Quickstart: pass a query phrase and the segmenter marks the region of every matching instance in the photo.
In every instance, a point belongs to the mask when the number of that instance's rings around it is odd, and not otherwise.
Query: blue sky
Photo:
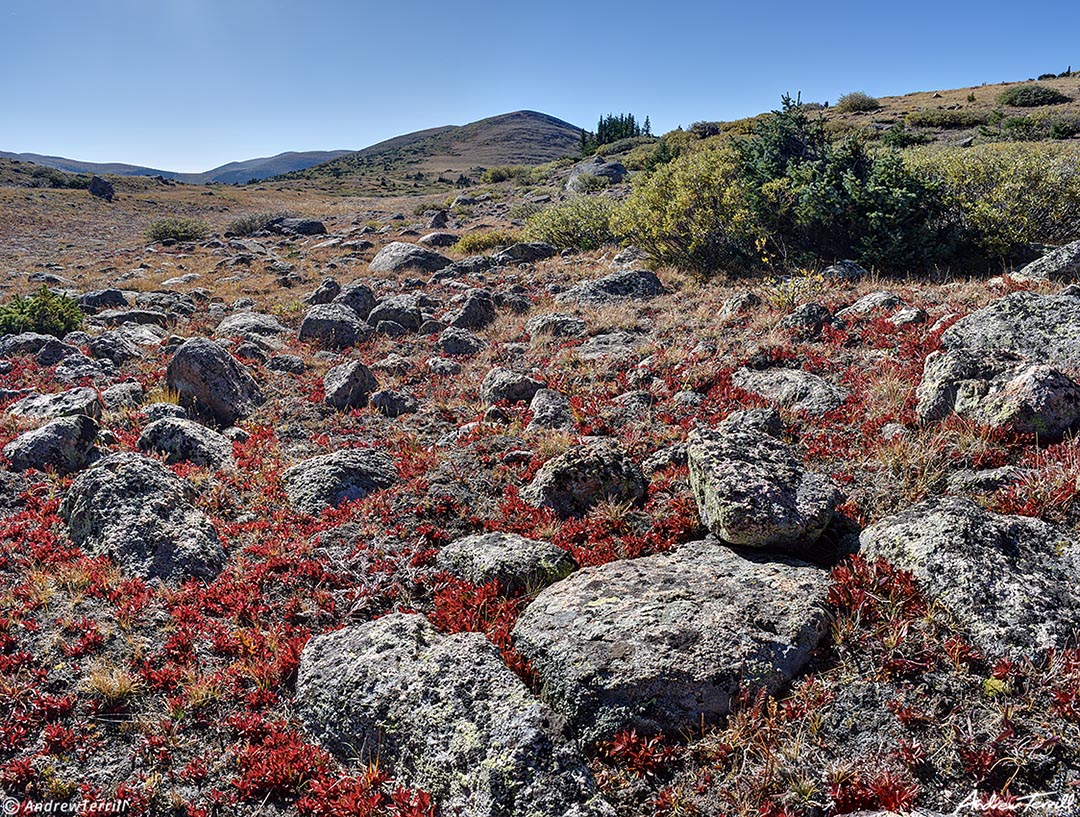
[[[4,89],[0,107],[0,150],[53,154],[91,161],[120,161],[178,171],[202,171],[222,163],[296,149],[356,149],[400,133],[522,109],[539,110],[591,128],[600,113],[630,111],[650,118],[657,133],[698,120],[738,118],[776,107],[781,93],[801,91],[805,100],[833,100],[847,90],[881,95],[1020,79],[1080,64],[1080,2],[1061,0],[1025,7],[993,0],[941,2],[715,2],[676,0],[523,3],[512,0],[392,0],[381,2],[321,0],[0,0],[0,72]]]

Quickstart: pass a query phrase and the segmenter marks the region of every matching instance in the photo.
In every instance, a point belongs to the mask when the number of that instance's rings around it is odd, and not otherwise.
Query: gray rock
[[[543,698],[566,719],[582,742],[608,739],[621,729],[636,728],[641,734],[693,732],[727,714],[741,683],[776,693],[798,674],[829,629],[825,603],[829,585],[828,572],[791,560],[758,559],[711,542],[693,542],[668,553],[585,568],[543,591],[520,617],[513,631],[514,642],[541,679]]]
[[[370,396],[378,387],[378,381],[368,367],[359,361],[350,361],[329,370],[323,380],[326,404],[340,410],[344,410],[366,406]]]
[[[109,326],[118,326],[128,323],[143,325],[154,325],[164,328],[169,325],[169,315],[165,312],[149,309],[131,308],[133,309],[108,310],[98,313],[95,319]]]
[[[833,325],[834,317],[828,309],[816,303],[801,304],[777,323],[780,328],[793,330],[802,337],[810,338],[819,336],[825,325]]]
[[[573,303],[585,305],[602,306],[628,300],[647,300],[663,293],[663,287],[655,273],[647,270],[623,270],[611,273],[599,279],[584,282],[556,296],[555,301],[562,303]]]
[[[35,419],[52,419],[66,416],[85,415],[100,421],[102,404],[97,390],[87,387],[79,387],[53,394],[38,395],[32,394],[19,400],[8,408],[8,413],[14,416]]]
[[[301,323],[298,336],[301,341],[311,341],[324,348],[346,348],[357,344],[367,339],[373,331],[370,325],[359,318],[351,308],[339,303],[319,304],[311,307]]]
[[[663,470],[670,467],[683,467],[687,465],[687,448],[685,443],[677,443],[656,451],[643,462],[642,468],[644,473],[650,477]]]
[[[513,591],[533,592],[564,578],[575,570],[577,565],[568,552],[549,542],[528,539],[513,533],[494,532],[474,535],[455,540],[442,548],[435,560],[438,568],[457,578],[479,585],[496,580],[503,588]]]
[[[561,518],[584,515],[598,503],[606,500],[636,503],[644,498],[649,483],[638,466],[617,443],[600,441],[575,446],[544,464],[532,480],[521,492],[522,499],[536,506],[551,508]]]
[[[889,322],[896,326],[907,326],[917,324],[925,323],[929,317],[926,311],[916,307],[905,307],[898,310],[888,318]]]
[[[436,247],[443,248],[452,246],[459,240],[456,234],[444,232],[433,232],[425,235],[418,239],[418,244],[427,247]]]
[[[883,558],[917,576],[925,592],[948,606],[969,630],[975,647],[991,655],[1016,654],[1032,657],[1047,647],[1063,647],[1080,627],[1080,586],[1076,581],[1080,558],[1076,545],[1065,532],[1035,518],[992,514],[970,500],[954,497],[930,499],[898,515],[884,519],[863,531],[860,537],[861,553],[868,558]]]
[[[56,366],[53,373],[54,379],[61,383],[69,384],[82,383],[88,380],[97,383],[104,382],[116,374],[115,366],[108,360],[95,360],[80,353],[66,355]]]
[[[643,342],[642,336],[624,331],[617,331],[593,336],[588,339],[577,348],[576,353],[582,360],[593,361],[609,357],[618,358],[630,357]]]
[[[959,320],[942,334],[942,343],[946,350],[1010,351],[1027,357],[1033,361],[1046,363],[1062,370],[1080,370],[1080,297],[1065,294],[1043,295],[1030,292],[1014,292]]]
[[[427,223],[427,229],[438,230],[446,228],[449,224],[449,213],[445,210],[438,210],[433,213]]]
[[[322,281],[319,286],[304,299],[304,302],[310,305],[323,305],[331,303],[341,292],[341,288],[339,284],[333,277],[327,276]]]
[[[151,349],[159,347],[165,336],[164,332],[156,326],[127,325],[111,329],[92,339],[89,343],[91,354],[98,358],[107,359],[119,366],[127,362],[141,360],[144,356],[144,348]]]
[[[50,340],[41,347],[34,356],[37,363],[44,366],[49,366],[57,364],[65,358],[74,355],[81,355],[81,350],[77,347],[60,341],[54,338],[50,338]]]
[[[998,468],[979,470],[980,471],[966,469],[952,474],[948,479],[947,486],[950,493],[989,493],[1019,481],[1032,473],[1032,471],[1014,466],[1003,466]]]
[[[822,276],[828,279],[855,281],[861,280],[869,276],[869,272],[856,262],[849,260],[842,260],[826,268],[822,272]]]
[[[467,292],[460,308],[453,311],[445,317],[445,321],[451,326],[463,329],[483,329],[495,321],[497,316],[494,300],[488,290],[474,289]]]
[[[45,346],[58,340],[51,335],[30,332],[13,335],[6,335],[0,338],[0,357],[9,357],[23,355],[35,355]]]
[[[79,307],[85,312],[94,313],[103,309],[110,309],[126,307],[130,305],[121,290],[113,288],[85,292],[78,299]]]
[[[305,236],[326,234],[327,230],[324,224],[316,219],[304,218],[280,217],[267,222],[266,228],[272,232],[288,235],[305,235]]]
[[[564,313],[550,313],[530,318],[525,324],[525,331],[532,337],[548,336],[559,338],[575,338],[584,336],[586,332],[586,325],[584,321],[576,316]]]
[[[1080,239],[1053,250],[1036,260],[1026,265],[1012,277],[1024,281],[1052,281],[1071,280],[1080,275]]]
[[[296,710],[315,739],[343,758],[386,762],[397,781],[431,792],[442,814],[481,817],[499,814],[538,817],[613,817],[613,811],[600,797],[586,765],[571,743],[556,730],[554,714],[533,698],[521,681],[506,667],[493,645],[480,633],[440,634],[422,615],[397,613],[310,639],[302,654],[297,681]]]
[[[90,194],[105,201],[112,202],[115,196],[115,190],[112,184],[99,176],[93,175],[87,189]]]
[[[267,359],[265,366],[268,370],[297,374],[303,373],[306,369],[306,365],[301,357],[289,354],[274,355]]]
[[[596,156],[578,163],[572,168],[565,186],[566,190],[572,192],[586,192],[592,189],[598,180],[610,185],[621,183],[627,175],[627,169],[620,163],[607,161],[601,156]]]
[[[1002,350],[973,351],[963,349],[954,351],[930,353],[925,362],[923,376],[916,391],[918,402],[915,410],[923,422],[940,421],[952,413],[992,428],[1009,428],[1020,433],[1034,433],[1046,438],[1058,438],[1080,421],[1080,387],[1064,374],[1049,366],[1030,363],[1017,354]]]
[[[364,284],[357,282],[349,283],[333,300],[334,303],[341,304],[353,310],[361,320],[366,320],[375,306],[377,301],[372,290]]]
[[[73,541],[92,554],[110,556],[125,572],[145,578],[178,580],[190,577],[210,579],[219,573],[225,561],[225,555],[212,524],[190,501],[194,494],[193,487],[156,461],[136,453],[116,453],[100,460],[76,478],[61,505],[60,513],[67,523]]]
[[[408,329],[395,321],[389,320],[379,320],[375,326],[375,330],[376,334],[394,338],[402,337],[408,333]]]
[[[728,298],[721,306],[716,316],[723,320],[742,316],[762,305],[762,299],[751,291],[743,291]]]
[[[19,512],[23,509],[22,495],[29,489],[29,483],[24,475],[5,470],[0,470],[0,520]]]
[[[429,371],[436,375],[443,376],[453,376],[459,374],[462,368],[460,363],[445,358],[433,357],[427,360],[425,364]]]
[[[255,312],[237,312],[226,317],[220,322],[214,332],[215,336],[223,338],[254,336],[274,336],[282,334],[288,331],[274,316]]]
[[[218,467],[232,459],[232,444],[224,435],[191,420],[176,417],[159,419],[146,425],[137,443],[139,450],[164,454],[168,463],[187,461],[199,466]]]
[[[427,248],[404,242],[393,242],[380,249],[368,266],[371,271],[386,272],[395,272],[410,269],[417,269],[429,272],[436,272],[450,265],[451,260]]]
[[[850,319],[864,316],[876,310],[893,310],[904,305],[903,300],[894,293],[886,291],[877,291],[863,296],[847,307],[836,312],[836,317],[843,319]]]
[[[377,490],[389,487],[397,481],[397,474],[393,459],[385,453],[374,449],[345,449],[326,455],[317,456],[294,465],[283,473],[282,479],[288,501],[297,511],[310,515],[316,515],[329,508],[337,506],[344,502],[360,499]]]
[[[723,422],[723,428],[737,428],[762,433],[779,439],[783,431],[783,422],[779,413],[774,408],[760,408],[735,411],[728,415]]]
[[[732,384],[739,388],[762,397],[782,407],[805,412],[813,416],[819,416],[841,406],[850,394],[846,389],[834,385],[814,374],[797,369],[777,368],[761,370],[744,368],[735,371],[732,376]]]
[[[374,409],[385,416],[392,418],[419,411],[419,402],[410,395],[399,391],[391,390],[381,390],[371,394],[371,404]]]
[[[98,427],[95,420],[82,414],[54,419],[37,429],[24,433],[3,447],[3,454],[8,460],[12,469],[19,472],[31,469],[43,471],[49,467],[64,475],[83,469],[96,454],[94,443],[97,439]]]
[[[141,384],[136,381],[128,381],[105,388],[101,393],[101,399],[105,408],[110,411],[119,411],[125,409],[136,408],[142,404],[145,398],[145,392]]]
[[[574,421],[569,400],[566,396],[557,391],[545,388],[541,388],[536,391],[530,403],[530,409],[533,414],[533,418],[527,426],[527,430],[539,429],[566,430],[574,429]]]
[[[558,253],[558,249],[552,245],[542,242],[523,242],[509,246],[494,255],[492,259],[495,264],[508,266],[525,263],[533,263],[553,257]]]
[[[453,327],[448,327],[440,333],[435,347],[446,354],[455,355],[471,356],[480,353],[487,345],[485,341],[469,331]]]
[[[480,400],[486,406],[503,401],[514,403],[531,401],[538,390],[543,389],[545,384],[526,375],[518,373],[502,367],[493,367],[485,376],[480,387]]]
[[[380,300],[369,314],[368,320],[373,326],[382,321],[389,321],[397,323],[409,331],[418,332],[423,321],[423,317],[416,296],[407,294],[386,297]]]
[[[184,408],[176,404],[164,402],[160,402],[146,405],[143,410],[147,423],[149,424],[161,419],[170,418],[175,418],[188,419],[188,414]]]
[[[219,345],[205,338],[194,338],[185,342],[177,349],[167,367],[166,382],[179,396],[180,403],[190,411],[210,418],[224,427],[234,425],[236,421],[249,415],[252,410],[264,401],[261,391],[247,369]]]
[[[841,498],[839,490],[827,477],[808,472],[785,443],[766,433],[734,423],[723,423],[714,430],[696,429],[688,436],[687,451],[691,487],[703,522],[715,536],[731,544],[759,548],[776,548],[806,558],[817,558],[820,551],[814,546],[829,523]]]

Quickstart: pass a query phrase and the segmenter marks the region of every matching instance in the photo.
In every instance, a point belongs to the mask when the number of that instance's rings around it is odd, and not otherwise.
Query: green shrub
[[[178,217],[172,218],[160,219],[152,223],[145,233],[152,242],[158,242],[170,239],[178,241],[192,241],[204,238],[209,232],[209,226],[203,221],[191,218]]]
[[[844,94],[839,98],[835,106],[835,110],[841,113],[868,112],[877,110],[882,107],[879,100],[861,91],[856,91]]]
[[[1030,242],[1061,244],[1080,238],[1080,146],[1071,144],[1037,143],[1015,144],[996,143],[962,148],[935,146],[909,149],[904,160],[912,171],[941,183],[950,218],[963,229],[968,241],[988,256],[996,258],[1006,257],[1018,247]]]
[[[478,254],[499,247],[504,247],[517,243],[520,239],[520,235],[516,231],[502,230],[469,233],[460,237],[452,247],[453,250],[466,255]]]
[[[976,127],[987,124],[991,121],[991,113],[986,111],[952,110],[937,108],[911,112],[906,117],[908,125],[914,127],[929,127],[945,129],[960,129]]]
[[[902,148],[927,143],[932,140],[929,136],[906,129],[903,123],[897,123],[883,132],[880,136],[880,140],[883,145],[894,148]]]
[[[608,198],[598,196],[590,197],[580,196],[543,209],[530,217],[524,235],[527,240],[545,242],[561,248],[570,247],[582,250],[592,250],[611,242],[613,238],[610,225],[613,204]]]
[[[248,236],[265,229],[270,222],[278,218],[290,218],[293,214],[289,211],[284,211],[248,214],[232,221],[226,228],[226,233],[238,236]]]
[[[26,297],[16,296],[7,304],[0,307],[0,335],[33,332],[61,337],[81,326],[83,315],[74,299],[53,292],[43,285],[35,294]]]
[[[1070,97],[1052,88],[1032,83],[1008,88],[1001,92],[998,97],[998,102],[1003,105],[1013,107],[1034,107],[1067,103],[1071,101]]]

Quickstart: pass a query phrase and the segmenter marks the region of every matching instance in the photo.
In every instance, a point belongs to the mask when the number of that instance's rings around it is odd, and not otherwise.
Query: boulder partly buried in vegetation
[[[135,453],[117,453],[100,460],[76,478],[61,505],[60,513],[68,524],[72,540],[90,553],[108,555],[127,573],[145,578],[176,580],[192,577],[210,579],[217,575],[226,559],[213,524],[191,502],[194,492],[192,486],[156,461]]]
[[[165,417],[154,421],[145,426],[138,440],[139,450],[162,453],[168,463],[187,462],[200,466],[218,467],[232,458],[232,442],[222,434],[196,422],[185,418]]]
[[[881,558],[914,574],[928,595],[946,605],[967,628],[976,647],[992,655],[1017,654],[1033,657],[1044,648],[1065,646],[1080,628],[1080,592],[1076,580],[1080,566],[1080,550],[1062,530],[1035,518],[990,513],[968,499],[943,497],[928,500],[895,516],[879,521],[861,533],[861,554],[868,558]]]
[[[388,487],[397,481],[397,474],[392,456],[373,449],[348,449],[302,461],[283,472],[282,479],[289,502],[298,512],[314,515],[345,502],[363,498],[374,491]]]
[[[442,813],[473,817],[519,814],[537,817],[610,817],[614,813],[597,792],[595,781],[574,746],[556,730],[555,718],[505,665],[496,649],[481,633],[440,634],[422,615],[397,613],[310,639],[301,656],[297,682],[296,707],[308,730],[324,745],[344,758],[358,757],[364,762],[378,760],[389,766],[396,779],[432,793]]]
[[[21,471],[32,469],[43,470],[51,468],[62,474],[72,473],[81,469],[97,454],[94,445],[98,432],[98,426],[94,419],[84,414],[78,414],[52,420],[39,428],[22,434],[3,448],[3,455],[9,460],[12,470]]]
[[[648,481],[639,467],[616,442],[600,441],[576,446],[543,464],[533,479],[521,492],[521,497],[533,505],[549,508],[563,518],[583,515],[600,502],[634,503],[642,500],[647,492]]]
[[[568,721],[581,741],[604,740],[627,727],[645,734],[677,734],[716,720],[729,712],[732,698],[743,683],[776,692],[800,671],[828,629],[824,604],[829,583],[827,572],[792,560],[766,561],[735,552],[716,542],[693,542],[668,553],[585,568],[543,591],[520,617],[513,631],[514,642],[539,676],[545,700]]]
[[[193,412],[204,416],[227,428],[246,416],[263,401],[263,395],[257,384],[245,367],[219,345],[206,338],[194,338],[185,342],[177,349],[167,367],[166,382],[179,395],[180,403]]]
[[[504,532],[493,532],[474,535],[455,540],[441,549],[436,560],[439,568],[460,579],[479,585],[494,581],[510,591],[522,590],[533,591],[562,579],[577,567],[569,552],[549,542],[528,539],[516,534]]]

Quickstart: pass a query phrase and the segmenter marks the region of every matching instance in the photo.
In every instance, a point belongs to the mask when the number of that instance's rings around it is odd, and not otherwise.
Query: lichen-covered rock
[[[314,342],[324,348],[336,349],[349,347],[357,344],[368,338],[372,333],[372,327],[358,317],[357,313],[347,306],[339,303],[315,304],[310,308],[301,323],[299,331],[299,340]]]
[[[366,321],[377,302],[373,291],[363,283],[355,282],[346,286],[333,298],[333,302],[350,308],[362,320]]]
[[[221,338],[254,336],[258,337],[263,336],[271,337],[285,333],[287,329],[274,316],[255,312],[238,312],[227,316],[219,323],[214,332],[215,336]]]
[[[521,492],[521,498],[534,505],[549,508],[562,518],[583,515],[600,502],[607,500],[618,502],[637,502],[643,499],[649,483],[640,468],[617,443],[605,441],[599,441],[573,447],[543,465],[532,480]]]
[[[511,403],[526,402],[531,401],[536,393],[544,387],[543,383],[526,375],[512,371],[503,367],[493,367],[485,376],[480,387],[480,394],[481,402],[485,405],[492,405],[501,401],[507,401]]]
[[[762,304],[761,298],[749,290],[745,290],[730,297],[722,303],[717,312],[717,317],[724,321],[748,314]]]
[[[834,324],[835,319],[831,312],[823,306],[815,303],[801,304],[778,322],[778,327],[794,331],[799,336],[805,338],[812,338],[817,337],[825,326]]]
[[[497,313],[495,303],[490,292],[480,289],[474,289],[466,293],[460,307],[449,313],[444,319],[448,325],[462,329],[481,329],[496,321]]]
[[[344,410],[366,406],[370,396],[378,387],[378,381],[368,367],[359,361],[350,361],[330,369],[326,374],[323,381],[326,404],[340,410]]]
[[[423,316],[417,298],[412,295],[405,294],[391,296],[381,299],[375,306],[369,314],[368,319],[371,324],[377,326],[382,322],[396,323],[408,331],[418,332],[423,322]]]
[[[87,416],[100,421],[102,404],[98,393],[95,389],[87,387],[78,387],[57,393],[39,395],[32,394],[18,400],[8,408],[8,413],[14,416],[35,419],[53,419],[59,417],[81,415]]]
[[[381,249],[370,262],[369,267],[370,271],[387,272],[395,272],[410,269],[422,270],[429,272],[436,272],[450,265],[451,260],[440,254],[421,246],[404,242],[392,242]]]
[[[383,452],[372,449],[346,449],[304,460],[288,469],[281,476],[289,503],[301,513],[314,515],[345,502],[363,498],[374,491],[388,487],[396,482],[398,477],[393,458]]]
[[[554,257],[558,252],[558,248],[545,242],[521,242],[509,246],[494,255],[491,260],[497,265],[510,265],[526,263],[532,263]]]
[[[477,354],[487,346],[485,341],[469,331],[455,327],[448,327],[440,333],[436,346],[439,350],[447,354],[454,355],[471,356]]]
[[[1048,438],[1058,437],[1080,422],[1080,387],[1064,374],[1047,365],[1032,364],[1020,355],[1004,350],[976,351],[961,349],[956,351],[930,353],[925,362],[923,375],[916,392],[919,401],[915,410],[923,422],[940,421],[952,413],[993,429],[1007,427],[1019,433],[1032,433]]]
[[[302,652],[297,681],[296,708],[309,731],[325,746],[343,758],[382,761],[398,781],[431,792],[443,814],[482,817],[499,814],[538,817],[610,817],[614,813],[598,794],[593,778],[574,746],[557,731],[553,715],[502,662],[497,650],[479,632],[442,636],[422,615],[397,613],[312,638]]]
[[[176,350],[166,369],[166,383],[179,395],[180,403],[196,414],[204,416],[227,428],[246,416],[265,399],[257,384],[245,367],[219,345],[205,338],[194,338],[185,342]]]
[[[110,556],[125,572],[145,578],[178,580],[190,577],[211,579],[222,569],[225,556],[215,530],[205,515],[190,503],[194,493],[192,486],[156,461],[138,454],[124,452],[111,455],[100,460],[76,478],[61,505],[60,513],[68,524],[72,540],[90,553]]]
[[[536,391],[530,403],[530,410],[533,416],[526,429],[550,429],[569,430],[574,427],[574,421],[569,399],[558,391],[543,388]]]
[[[850,394],[846,389],[834,385],[823,378],[803,370],[783,368],[774,368],[762,370],[743,368],[732,373],[732,385],[762,397],[782,407],[805,412],[813,416],[819,416],[841,406]]]
[[[549,542],[528,539],[514,533],[494,532],[474,535],[455,540],[441,548],[436,560],[438,568],[456,577],[478,585],[493,581],[510,590],[534,591],[564,578],[576,569],[576,563],[568,552]]]
[[[141,451],[164,453],[167,462],[172,463],[187,461],[200,466],[217,467],[232,459],[232,442],[223,435],[192,420],[174,417],[159,419],[146,425],[137,443]]]
[[[611,273],[599,279],[584,282],[556,296],[556,301],[562,303],[575,303],[585,305],[602,306],[627,300],[644,300],[658,296],[664,291],[662,285],[656,274],[647,270],[624,270]]]
[[[380,390],[371,395],[371,405],[377,411],[387,417],[394,418],[407,414],[416,413],[419,409],[419,403],[412,395],[396,390]]]
[[[558,338],[573,338],[585,336],[586,330],[586,324],[581,318],[565,313],[550,313],[530,318],[525,324],[525,331],[532,337],[548,336]]]
[[[1040,258],[1028,264],[1014,274],[1014,278],[1024,281],[1047,281],[1070,280],[1080,275],[1080,239],[1052,250]]]
[[[847,307],[836,312],[836,317],[842,319],[850,319],[865,316],[872,312],[880,310],[894,310],[904,305],[904,301],[897,294],[887,291],[876,291],[863,296]]]
[[[997,300],[957,321],[942,334],[941,342],[946,350],[1009,351],[1022,355],[1035,362],[1042,362],[1067,371],[1080,369],[1080,297],[1074,294],[1043,295],[1031,292],[1015,292]]]
[[[52,467],[59,473],[66,474],[81,470],[97,453],[94,445],[99,430],[95,420],[83,414],[77,415],[57,418],[34,430],[24,433],[3,447],[3,455],[9,460],[12,470],[21,471],[31,469],[44,470]]]
[[[1080,627],[1080,587],[1076,580],[1080,566],[1080,552],[1070,536],[1060,529],[1035,518],[994,514],[967,499],[941,496],[924,502],[867,528],[860,536],[861,554],[868,558],[881,558],[916,575],[927,595],[940,600],[955,613],[970,632],[974,645],[992,656],[1004,654],[1035,656],[1042,648],[1063,647]]]
[[[627,174],[626,168],[620,162],[609,162],[601,156],[596,156],[578,163],[572,169],[565,186],[566,191],[577,192],[586,192],[592,189],[592,186],[600,181],[607,184],[617,184],[623,181]]]
[[[828,572],[793,560],[762,559],[735,552],[716,542],[693,542],[666,553],[585,568],[543,591],[523,612],[513,631],[514,642],[541,679],[544,700],[567,719],[582,742],[608,739],[620,729],[635,728],[642,734],[690,732],[729,713],[732,697],[743,683],[776,692],[798,674],[828,629],[825,602],[829,584]]]
[[[759,548],[775,548],[809,558],[819,555],[815,545],[831,520],[841,493],[827,477],[809,472],[784,442],[766,433],[734,423],[723,423],[715,429],[695,429],[687,440],[687,452],[691,487],[703,522],[715,536],[731,544]]]

